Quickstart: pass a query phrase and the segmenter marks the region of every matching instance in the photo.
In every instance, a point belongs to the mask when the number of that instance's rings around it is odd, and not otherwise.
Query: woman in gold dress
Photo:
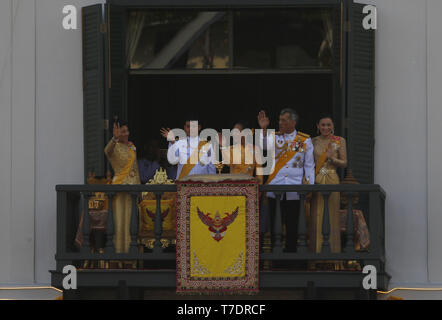
[[[261,153],[257,149],[252,143],[247,143],[245,137],[239,138],[238,133],[242,132],[245,128],[245,125],[240,122],[236,122],[233,129],[237,129],[236,134],[233,132],[234,139],[234,143],[232,146],[226,147],[226,141],[222,141],[220,137],[220,144],[222,152],[223,161],[229,158],[229,163],[225,163],[230,167],[230,174],[245,174],[251,176],[255,175],[260,184],[263,184],[262,167],[260,164],[263,161],[257,161]],[[240,138],[240,143],[235,143],[235,139],[237,142]],[[239,160],[239,154],[241,157]]]
[[[317,125],[320,135],[312,139],[314,150],[314,156],[316,167],[315,184],[339,184],[340,182],[336,170],[338,168],[345,168],[347,164],[346,142],[344,138],[334,135],[334,123],[330,115],[325,115],[320,117],[319,121]],[[324,203],[321,193],[314,193],[311,201],[310,218],[310,239],[309,243],[310,251],[315,252],[321,252],[322,244],[322,230]],[[334,192],[330,194],[328,201],[329,209],[330,233],[329,241],[331,248],[331,252],[336,253],[341,252],[341,244],[339,214],[340,200],[340,196],[339,192]]]
[[[111,140],[106,146],[104,151],[110,162],[114,171],[114,176],[112,180],[112,184],[140,184],[139,172],[136,157],[136,149],[133,143],[128,140],[129,136],[129,130],[126,122],[120,121],[119,123],[115,123],[113,129],[113,136]],[[130,234],[130,222],[132,210],[132,199],[130,194],[126,193],[119,193],[114,197],[113,204],[114,226],[115,226],[114,241],[116,253],[128,253],[131,239]]]

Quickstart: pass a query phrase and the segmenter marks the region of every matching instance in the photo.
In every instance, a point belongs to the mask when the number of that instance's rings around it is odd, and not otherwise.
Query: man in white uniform
[[[258,122],[263,131],[262,136],[264,147],[268,150],[275,147],[275,169],[269,176],[266,183],[272,185],[299,185],[303,183],[314,184],[315,174],[315,167],[312,142],[309,136],[296,130],[296,124],[298,120],[298,116],[294,110],[287,108],[281,111],[279,118],[279,129],[281,130],[274,135],[267,135],[267,128],[270,123],[269,119],[263,110],[258,114]],[[281,200],[281,213],[286,225],[286,252],[296,252],[297,247],[298,227],[300,207],[299,195],[295,192],[287,192],[282,195]],[[272,241],[274,241],[273,228],[276,209],[276,204],[275,195],[269,192],[267,195],[269,201]]]
[[[213,152],[212,143],[205,141],[201,141],[199,137],[199,133],[201,129],[201,125],[199,124],[197,129],[191,131],[191,121],[189,120],[184,123],[184,130],[187,138],[176,141],[169,141],[168,159],[171,165],[178,164],[176,179],[179,179],[189,175],[202,174],[216,174],[216,170],[212,158]],[[161,128],[160,132],[167,140],[170,129]]]

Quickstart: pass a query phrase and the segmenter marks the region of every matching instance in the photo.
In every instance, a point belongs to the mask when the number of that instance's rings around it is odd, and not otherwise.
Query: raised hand
[[[164,138],[168,139],[169,132],[172,130],[169,128],[165,129],[167,128],[162,128],[160,129],[160,133]]]
[[[261,129],[265,129],[269,126],[270,122],[270,121],[265,112],[266,111],[261,110],[258,115],[258,123]]]
[[[327,149],[326,154],[328,159],[332,159],[334,155],[333,152],[333,147],[331,143],[329,143],[327,147]]]
[[[121,137],[121,131],[120,124],[116,122],[115,122],[113,126],[113,138],[117,140]]]

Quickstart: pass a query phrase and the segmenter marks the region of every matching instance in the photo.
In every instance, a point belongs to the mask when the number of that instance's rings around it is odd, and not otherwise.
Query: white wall
[[[50,276],[48,269],[55,269],[56,231],[56,198],[55,185],[64,184],[83,183],[84,172],[83,139],[83,106],[82,83],[82,52],[81,29],[81,7],[88,5],[105,2],[98,0],[36,0],[38,4],[36,13],[37,21],[37,87],[36,108],[37,112],[36,125],[37,136],[36,141],[36,248],[36,283],[50,283]],[[78,11],[78,30],[65,30],[62,26],[62,10],[65,5],[74,5]]]
[[[427,156],[426,137],[427,133],[426,98],[426,2],[415,0],[386,0],[370,1],[363,2],[376,4],[378,16],[378,28],[376,34],[376,62],[375,161],[375,182],[381,185],[387,192],[386,212],[386,234],[387,270],[392,276],[392,284],[416,283],[424,285],[428,281],[427,266],[427,170],[426,166]]]
[[[64,5],[74,5],[79,9],[84,5],[99,3],[105,0],[5,0],[0,2],[0,220],[0,283],[50,283],[48,269],[54,269],[56,204],[55,184],[83,183],[82,67],[81,30],[63,30],[62,25],[62,9]],[[360,2],[376,4],[378,11],[378,28],[376,38],[376,116],[375,179],[387,192],[386,222],[387,270],[392,276],[392,285],[414,285],[429,286],[442,281],[442,234],[439,230],[442,223],[441,207],[442,173],[439,163],[442,147],[441,131],[442,115],[440,105],[442,93],[438,86],[442,81],[442,43],[440,39],[442,4],[437,0],[365,0]],[[18,4],[17,18],[12,19],[12,12]]]
[[[34,281],[34,214],[35,154],[34,150],[35,140],[35,31],[34,1],[23,1],[11,0],[0,3],[0,118],[0,204],[0,257],[0,282],[12,283],[17,282],[28,283]]]
[[[442,40],[439,33],[442,28],[442,2],[435,0],[420,1],[416,0],[365,0],[359,2],[376,4],[378,11],[378,26],[376,44],[376,121],[375,180],[387,190],[386,227],[387,270],[392,276],[391,287],[407,285],[417,287],[440,287],[442,282],[442,214],[442,168],[440,164],[442,153],[442,91],[440,87],[442,80]],[[411,291],[393,293],[406,298],[417,298],[442,299],[442,292],[420,293]]]
[[[428,139],[428,208],[429,226],[428,231],[429,251],[428,249],[429,279],[432,282],[442,283],[442,234],[441,230],[442,222],[442,167],[441,163],[442,155],[442,131],[441,127],[442,119],[442,92],[441,88],[442,80],[442,38],[441,36],[442,24],[440,17],[442,13],[442,2],[435,0],[428,0],[428,26],[427,59],[428,73],[427,77],[428,107],[427,115],[428,123],[427,129]]]
[[[10,276],[10,241],[11,234],[10,230],[11,218],[11,58],[10,49],[12,41],[11,36],[11,2],[0,2],[0,151],[0,220],[0,256],[5,258],[0,259],[0,282],[5,282],[9,280]]]
[[[0,201],[0,283],[17,284],[50,283],[49,269],[54,269],[56,206],[55,184],[83,183],[82,55],[81,40],[81,6],[104,2],[104,0],[5,0],[0,2]],[[78,7],[78,30],[63,30],[62,25],[62,7],[69,4]]]

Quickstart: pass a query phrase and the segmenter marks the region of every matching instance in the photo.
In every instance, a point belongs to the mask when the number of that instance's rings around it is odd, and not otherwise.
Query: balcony
[[[275,237],[272,248],[268,247],[261,253],[260,290],[286,290],[298,289],[305,293],[304,298],[317,298],[317,292],[322,289],[345,290],[353,290],[356,298],[372,299],[376,298],[376,290],[365,290],[362,286],[362,280],[366,275],[360,270],[366,265],[373,265],[377,271],[377,290],[387,289],[390,277],[385,271],[385,191],[378,185],[264,185],[260,186],[260,192],[274,192],[277,196],[274,231]],[[61,289],[64,276],[63,267],[70,264],[77,267],[77,285],[79,289],[107,288],[119,290],[121,298],[127,298],[131,288],[139,290],[167,289],[172,293],[176,285],[175,264],[175,254],[172,247],[164,248],[161,212],[161,198],[165,192],[176,192],[176,185],[57,185],[56,189],[57,195],[57,231],[56,270],[50,270],[52,285]],[[126,192],[132,194],[132,210],[130,230],[131,240],[129,253],[115,253],[113,243],[114,231],[111,200],[107,212],[107,224],[103,235],[105,234],[104,250],[100,253],[91,253],[91,223],[89,214],[85,214],[82,226],[83,242],[79,250],[74,243],[83,207],[89,209],[89,199],[97,192],[101,192],[110,200],[119,192]],[[321,253],[310,253],[307,247],[308,238],[304,204],[310,192],[318,192],[322,194],[326,203],[331,192],[341,192],[341,197],[345,195],[348,203],[342,249],[342,253],[331,253],[329,241],[330,232],[328,206],[324,205],[323,242]],[[284,231],[279,203],[283,192],[299,192],[301,207],[298,235],[298,249],[296,253],[288,253],[283,250]],[[139,237],[138,200],[142,192],[152,192],[157,198],[153,245],[150,249],[144,249]],[[361,268],[356,269],[335,270],[301,270],[297,268],[278,269],[270,267],[275,261],[336,261],[353,262]],[[354,218],[352,213],[355,208],[362,211],[369,230],[370,245],[362,250],[355,250]],[[85,262],[136,261],[138,265],[134,268],[84,268]],[[78,297],[70,290],[66,290],[66,297]],[[352,204],[355,197],[359,198],[358,204]]]

